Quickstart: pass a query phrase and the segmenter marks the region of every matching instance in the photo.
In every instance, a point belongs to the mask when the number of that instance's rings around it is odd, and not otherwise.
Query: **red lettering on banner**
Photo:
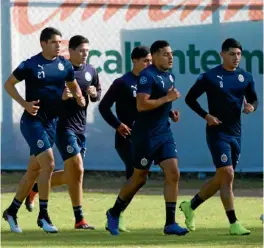
[[[180,20],[183,21],[202,4],[203,0],[183,0],[175,6],[166,11],[162,8],[167,5],[174,2],[171,0],[97,0],[90,2],[87,0],[77,0],[74,2],[71,0],[66,0],[49,15],[48,17],[36,24],[31,22],[29,16],[29,9],[30,7],[29,0],[16,0],[14,3],[12,18],[15,26],[21,34],[31,34],[41,29],[56,16],[59,15],[60,21],[64,21],[72,15],[75,10],[83,4],[86,4],[85,8],[82,6],[84,10],[80,21],[85,21],[95,14],[100,9],[105,6],[105,11],[102,20],[107,21],[111,18],[121,9],[125,7],[126,11],[125,19],[128,23],[130,21],[146,8],[148,7],[148,16],[150,20],[156,22],[164,20],[173,14],[182,7],[182,11],[180,16]],[[263,10],[263,0],[232,0],[226,7],[224,15],[224,20],[227,21],[237,14],[240,10],[246,6],[248,6],[248,16],[251,21],[258,21],[264,19]],[[219,0],[218,4],[202,6],[204,8],[201,12],[201,21],[205,20],[213,14],[218,8],[224,4],[226,0]]]

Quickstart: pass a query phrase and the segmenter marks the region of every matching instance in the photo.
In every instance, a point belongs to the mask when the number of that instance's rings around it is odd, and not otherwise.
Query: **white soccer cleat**
[[[12,216],[8,214],[7,210],[5,210],[3,214],[3,218],[7,221],[10,227],[10,231],[13,232],[18,233],[22,233],[22,229],[18,226],[17,222],[17,218],[16,216]]]
[[[38,226],[42,228],[45,232],[50,233],[56,233],[58,232],[58,228],[57,230],[56,226],[53,225],[49,217],[47,216],[43,218],[38,218],[37,222]]]

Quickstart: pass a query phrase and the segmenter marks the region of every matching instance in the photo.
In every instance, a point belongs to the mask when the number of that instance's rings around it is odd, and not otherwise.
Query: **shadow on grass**
[[[263,234],[261,226],[256,228],[251,229],[251,235],[247,236],[229,236],[227,228],[200,229],[195,232],[190,233],[185,236],[166,236],[163,234],[161,229],[134,229],[129,233],[122,233],[118,236],[112,236],[107,232],[101,229],[93,231],[83,230],[60,230],[60,233],[54,234],[47,234],[41,231],[26,230],[21,234],[15,234],[8,231],[2,231],[2,247],[8,246],[9,247],[23,247],[23,243],[28,247],[54,247],[58,246],[69,247],[73,246],[76,247],[82,246],[89,247],[115,247],[127,245],[152,246],[174,245],[186,245],[186,247],[192,247],[193,244],[213,247],[214,245],[229,246],[236,246],[247,247],[251,246],[256,247],[261,247]]]

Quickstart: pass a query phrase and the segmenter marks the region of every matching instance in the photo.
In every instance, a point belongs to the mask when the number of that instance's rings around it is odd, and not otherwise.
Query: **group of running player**
[[[119,194],[115,203],[106,213],[107,220],[105,227],[112,235],[118,235],[120,231],[128,231],[124,225],[122,215],[136,193],[146,183],[151,163],[158,164],[164,173],[164,194],[166,214],[164,233],[170,235],[183,235],[195,230],[194,215],[196,208],[219,190],[222,202],[230,224],[229,231],[231,235],[247,235],[251,233],[237,219],[235,214],[233,190],[234,170],[239,160],[241,136],[241,108],[246,115],[256,110],[258,103],[252,75],[239,67],[243,47],[237,40],[230,38],[223,41],[221,53],[223,63],[200,75],[185,97],[186,104],[207,122],[206,129],[206,138],[216,169],[216,173],[191,200],[182,202],[178,207],[184,212],[186,228],[179,226],[175,219],[180,174],[178,166],[177,148],[170,126],[172,122],[179,122],[180,111],[172,109],[172,103],[182,96],[175,84],[175,75],[171,72],[173,65],[173,52],[168,42],[164,40],[157,40],[150,47],[140,46],[134,48],[131,54],[133,69],[114,81],[99,104],[99,110],[104,120],[116,130],[115,139],[115,147],[126,168],[126,181]],[[96,229],[84,219],[82,207],[83,161],[85,154],[87,109],[89,101],[94,102],[99,101],[101,96],[101,88],[96,69],[86,62],[89,54],[89,40],[81,35],[73,36],[69,41],[69,60],[59,55],[62,35],[59,30],[49,27],[41,31],[40,40],[42,52],[21,63],[13,72],[5,83],[6,92],[25,109],[20,122],[21,131],[30,148],[30,155],[27,170],[21,180],[15,196],[10,206],[4,211],[3,216],[8,223],[12,232],[22,232],[17,222],[17,213],[23,201],[29,211],[33,210],[35,196],[39,194],[39,212],[37,223],[44,231],[52,233],[59,231],[51,222],[48,212],[48,200],[51,187],[67,184],[72,203],[76,229]],[[64,170],[53,172],[55,165],[52,147],[55,143],[64,162]],[[208,112],[201,107],[197,100],[205,92],[208,100]],[[25,99],[18,92],[15,85],[25,79],[26,90]],[[111,109],[114,103],[116,108],[116,116]]]

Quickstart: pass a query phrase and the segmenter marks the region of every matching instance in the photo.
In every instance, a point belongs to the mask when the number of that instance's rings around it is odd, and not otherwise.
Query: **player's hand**
[[[97,97],[97,93],[96,88],[95,86],[89,86],[87,89],[87,94],[91,96],[89,97],[96,98]]]
[[[68,100],[68,99],[73,97],[73,96],[68,87],[65,87],[64,92],[63,90],[62,100]]]
[[[118,128],[117,127],[117,132],[123,137],[125,138],[129,135],[131,134],[131,130],[128,126],[123,123],[122,122]]]
[[[255,111],[254,106],[249,103],[248,104],[245,98],[244,101],[244,108],[243,113],[248,114],[254,111],[254,109]]]
[[[208,113],[205,117],[205,118],[207,122],[208,126],[216,126],[221,124],[222,122],[215,117],[209,114]]]
[[[85,107],[86,103],[85,98],[83,96],[77,95],[76,100],[77,100],[77,104],[82,107]]]
[[[178,122],[180,117],[180,112],[177,110],[172,110],[171,113],[171,117],[170,117],[173,122]]]
[[[36,116],[38,111],[40,107],[36,105],[40,102],[38,99],[37,101],[27,102],[26,102],[24,107],[25,109],[30,115],[35,116]]]
[[[168,91],[167,96],[169,102],[172,101],[176,100],[176,99],[180,98],[181,94],[180,93],[177,89],[172,86]]]

